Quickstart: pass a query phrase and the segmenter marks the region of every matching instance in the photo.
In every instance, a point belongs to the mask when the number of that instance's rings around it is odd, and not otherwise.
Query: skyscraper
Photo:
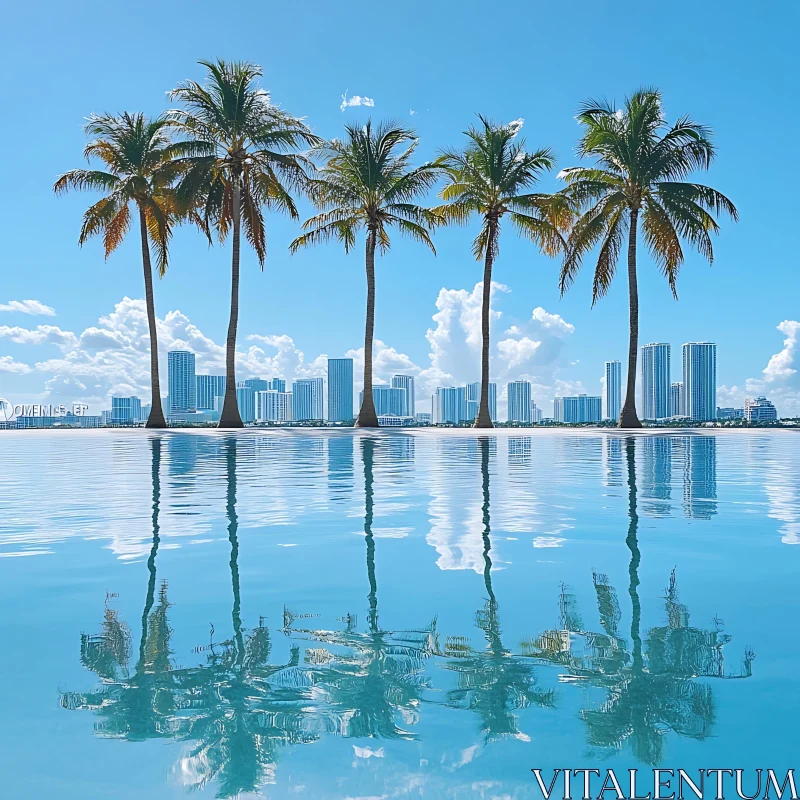
[[[169,401],[169,413],[175,413],[196,412],[196,398],[195,354],[188,351],[176,350],[168,352],[168,379]]]
[[[261,378],[251,378],[243,381],[243,386],[253,389],[254,392],[261,391],[265,391],[271,388],[271,382]]]
[[[683,344],[683,370],[684,414],[693,420],[700,421],[714,420],[716,413],[716,344],[707,342],[691,342]]]
[[[649,420],[655,420],[667,418],[670,414],[670,345],[666,343],[650,343],[643,346],[641,352],[641,382],[643,406],[643,418]]]
[[[436,390],[434,397],[434,422],[441,423],[457,424],[468,419],[467,410],[466,387],[441,387]]]
[[[582,394],[577,396],[556,397],[554,401],[554,419],[559,422],[569,423],[600,422],[602,415],[602,398],[598,396],[589,396]]]
[[[206,410],[215,410],[215,398],[224,398],[226,382],[226,375],[196,375],[196,408]]]
[[[141,402],[139,398],[135,396],[126,397],[112,396],[112,405],[110,421],[115,424],[138,424],[141,420]]]
[[[259,391],[255,393],[256,406],[255,410],[256,422],[283,422],[292,420],[292,394],[270,389],[265,391]]]
[[[473,382],[466,385],[467,399],[467,419],[471,421],[476,419],[479,410],[481,382]],[[489,396],[488,400],[490,417],[493,421],[497,421],[497,414],[496,410],[497,386],[495,382],[490,382],[488,387],[489,391]]]
[[[532,406],[531,385],[529,381],[510,381],[507,386],[508,402],[508,413],[507,417],[509,422],[531,423]]]
[[[415,417],[415,384],[413,376],[403,375],[393,375],[391,382],[392,388],[405,390],[406,400],[404,413],[401,416]]]
[[[267,389],[277,391],[282,393],[286,393],[286,383],[285,379],[279,378],[274,378],[269,381]]]
[[[297,421],[318,420],[324,420],[323,401],[324,382],[322,378],[296,380],[293,384],[293,419]]]
[[[605,418],[611,420],[615,421],[619,419],[621,408],[621,364],[618,360],[605,362]]]
[[[672,382],[670,385],[670,416],[684,416],[683,383],[679,382]]]
[[[377,416],[389,416],[406,417],[407,393],[405,389],[397,388],[384,384],[373,385],[373,402]],[[359,406],[363,405],[363,391],[359,393]]]
[[[250,423],[254,422],[256,418],[255,399],[255,390],[250,386],[246,385],[246,382],[240,382],[236,389],[236,396],[239,413],[243,423]]]
[[[349,422],[354,419],[353,406],[353,358],[329,358],[327,364],[328,388],[328,420],[336,422]]]

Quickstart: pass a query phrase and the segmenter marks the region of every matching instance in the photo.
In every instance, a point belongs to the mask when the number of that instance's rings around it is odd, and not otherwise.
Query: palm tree
[[[298,215],[290,190],[298,188],[304,182],[303,159],[296,151],[299,146],[316,144],[318,140],[302,121],[271,104],[269,94],[256,85],[263,73],[261,67],[247,62],[199,61],[208,71],[205,84],[187,80],[170,92],[170,97],[183,102],[186,108],[170,111],[170,117],[192,142],[200,154],[185,159],[186,172],[178,187],[178,196],[185,206],[197,209],[201,227],[208,237],[214,228],[221,243],[232,229],[232,280],[230,315],[226,343],[226,389],[219,427],[243,427],[236,400],[235,353],[238,319],[240,245],[242,221],[246,238],[255,251],[262,270],[266,254],[266,243],[262,207],[283,211],[296,219]]]
[[[131,225],[130,204],[134,203],[138,211],[145,287],[145,298],[150,341],[151,409],[146,427],[165,428],[166,424],[161,404],[156,317],[154,305],[150,244],[156,249],[156,268],[162,278],[168,266],[168,247],[174,220],[174,198],[170,189],[179,169],[176,159],[192,150],[189,144],[172,142],[170,133],[171,121],[162,115],[152,120],[140,113],[90,115],[85,128],[87,135],[97,137],[86,145],[84,155],[88,160],[94,157],[102,161],[107,170],[75,169],[60,176],[54,186],[55,193],[60,194],[72,189],[101,191],[106,194],[85,212],[78,242],[81,246],[92,236],[102,233],[106,258],[121,244]]]
[[[347,253],[355,246],[357,233],[363,228],[367,232],[366,247],[367,304],[364,352],[364,385],[362,405],[355,424],[359,427],[378,427],[372,392],[372,358],[375,300],[375,252],[378,247],[383,254],[390,248],[388,227],[395,226],[404,233],[425,244],[435,253],[429,230],[442,220],[438,215],[413,203],[414,199],[432,187],[440,171],[431,163],[412,169],[410,161],[418,143],[415,133],[393,122],[385,122],[375,126],[369,121],[362,127],[346,126],[346,140],[335,139],[321,145],[317,152],[326,161],[310,184],[311,199],[322,212],[303,223],[305,233],[291,242],[290,251],[294,253],[301,247],[332,239],[341,240]]]
[[[736,221],[738,212],[730,199],[709,187],[684,180],[695,170],[708,168],[716,153],[709,129],[684,116],[670,127],[665,120],[660,91],[643,88],[626,99],[622,111],[607,102],[588,101],[580,108],[578,119],[584,130],[578,148],[579,156],[596,158],[596,166],[568,168],[561,173],[567,183],[564,194],[585,210],[571,232],[561,272],[560,285],[562,295],[573,282],[586,252],[600,244],[594,277],[593,304],[608,291],[627,233],[630,328],[626,397],[618,425],[624,428],[642,427],[635,409],[635,392],[638,338],[637,236],[640,218],[645,241],[677,300],[676,281],[684,257],[680,239],[685,239],[710,262],[714,261],[710,232],[717,233],[718,225],[711,213],[726,212]]]
[[[475,427],[493,428],[489,411],[490,311],[492,270],[499,251],[499,236],[503,217],[507,215],[518,232],[538,245],[543,252],[554,256],[565,246],[561,233],[570,222],[569,206],[564,196],[525,192],[556,162],[552,151],[546,148],[527,154],[524,140],[516,138],[522,123],[521,119],[506,125],[498,125],[479,115],[480,125],[465,132],[468,141],[463,150],[445,150],[437,163],[445,169],[449,180],[439,195],[447,204],[434,209],[449,222],[464,224],[474,215],[478,214],[482,222],[480,231],[473,242],[472,251],[476,259],[484,261],[482,312],[481,396]]]

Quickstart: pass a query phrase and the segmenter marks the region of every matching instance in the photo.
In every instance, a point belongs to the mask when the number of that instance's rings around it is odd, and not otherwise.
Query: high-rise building
[[[397,389],[401,389],[405,392],[406,398],[404,413],[400,416],[415,417],[415,382],[413,376],[405,375],[394,375],[391,380],[391,387]]]
[[[467,384],[466,388],[467,398],[467,419],[472,420],[476,419],[479,411],[481,384],[479,381]],[[497,384],[491,381],[488,386],[489,395],[488,400],[490,417],[492,421],[497,421]]]
[[[521,380],[509,382],[507,386],[508,404],[508,413],[507,417],[509,422],[514,422],[531,423],[532,404],[531,387],[530,382]]]
[[[753,399],[745,398],[744,417],[748,422],[777,421],[777,412],[773,403],[768,400],[764,396],[760,396]]]
[[[649,343],[641,348],[641,383],[643,406],[643,418],[649,420],[665,419],[670,416],[670,345],[666,343]]]
[[[670,385],[670,416],[684,416],[683,382],[672,382]]]
[[[271,381],[259,378],[250,378],[242,382],[245,387],[250,388],[255,392],[260,391],[265,391],[271,388]]]
[[[286,383],[285,379],[279,378],[272,378],[268,383],[267,390],[272,390],[284,393],[286,392]]]
[[[329,358],[327,363],[328,391],[328,420],[336,422],[349,422],[354,419],[353,400],[353,358]]]
[[[265,391],[256,391],[255,396],[255,417],[257,422],[283,422],[292,420],[292,393],[281,392],[270,389]]]
[[[466,387],[439,387],[434,396],[434,422],[439,423],[457,424],[468,419],[467,412]]]
[[[531,409],[531,422],[535,424],[541,423],[543,414],[541,409],[533,401]]]
[[[168,352],[168,377],[169,399],[169,413],[177,412],[178,413],[195,412],[197,408],[196,397],[195,353],[187,351],[177,350]]]
[[[256,418],[255,399],[255,391],[251,386],[247,386],[244,382],[240,382],[236,389],[236,396],[239,413],[243,423],[250,423],[254,422]]]
[[[691,342],[683,344],[683,391],[684,415],[695,421],[706,421],[715,419],[716,409],[716,344],[707,342]]]
[[[575,396],[557,397],[554,402],[554,418],[556,422],[571,423],[582,423],[599,422],[602,417],[602,398],[598,396],[589,396],[583,394]]]
[[[617,360],[605,362],[605,419],[613,420],[615,421],[619,419],[621,408],[621,363]]]
[[[226,379],[226,375],[196,375],[196,405],[197,409],[208,410],[215,410],[215,398],[224,398],[225,393]]]
[[[373,402],[377,416],[388,416],[407,417],[407,393],[405,389],[397,388],[384,384],[379,385],[373,385]],[[363,405],[363,391],[359,393],[359,406]]]
[[[110,422],[114,424],[138,424],[141,419],[141,402],[139,398],[135,396],[124,397],[116,396],[112,396],[112,405]]]
[[[322,378],[298,379],[292,385],[293,420],[297,421],[324,420],[323,402],[324,382]]]

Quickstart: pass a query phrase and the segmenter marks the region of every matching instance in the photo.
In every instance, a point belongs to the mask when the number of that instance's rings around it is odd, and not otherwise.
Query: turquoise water
[[[792,432],[648,435],[587,432],[437,431],[361,433],[353,431],[176,432],[154,435],[139,431],[3,432],[0,479],[1,797],[109,800],[199,797],[456,798],[540,797],[530,768],[787,768],[793,766],[798,712],[798,572],[800,533],[800,450]]]

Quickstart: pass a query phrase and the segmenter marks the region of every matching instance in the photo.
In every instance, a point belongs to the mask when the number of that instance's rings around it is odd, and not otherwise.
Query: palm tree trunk
[[[241,189],[238,174],[234,177],[233,196],[233,240],[231,297],[230,316],[226,342],[226,385],[223,406],[218,427],[223,428],[242,428],[243,424],[238,407],[236,392],[235,361],[236,341],[238,322],[241,218]]]
[[[490,356],[490,309],[492,270],[494,250],[497,233],[496,223],[489,221],[489,235],[485,258],[483,285],[482,312],[482,348],[481,371],[481,388],[478,415],[473,425],[477,428],[494,428],[489,411],[489,378]]]
[[[630,319],[628,365],[626,392],[626,397],[620,416],[618,426],[622,428],[641,428],[642,426],[637,414],[635,398],[638,344],[638,317],[639,313],[636,262],[638,209],[631,209],[630,214],[628,258],[629,304]]]
[[[144,669],[146,658],[146,647],[148,628],[148,619],[153,606],[157,574],[156,567],[156,558],[160,542],[160,533],[159,518],[161,490],[160,483],[161,439],[154,436],[151,440],[151,470],[152,492],[152,544],[147,563],[149,574],[149,580],[141,626],[142,630],[139,651],[139,658],[136,669],[138,673]]]
[[[374,404],[372,378],[372,367],[375,299],[375,264],[376,230],[371,227],[367,236],[366,249],[367,301],[364,353],[363,399],[355,427],[378,427],[378,421]]]
[[[636,475],[635,452],[635,443],[633,437],[626,440],[626,452],[628,495],[628,505],[629,525],[626,543],[631,555],[629,566],[629,593],[632,608],[631,627],[631,637],[633,645],[633,670],[641,674],[643,664],[640,630],[641,608],[638,592],[639,580],[639,569],[641,558],[640,550],[638,544],[638,521]]]
[[[150,346],[151,400],[151,409],[146,424],[146,428],[166,428],[167,424],[164,416],[161,402],[159,368],[157,333],[152,276],[152,269],[147,231],[145,211],[140,206],[139,210],[142,254],[145,288],[145,298],[149,332]]]

